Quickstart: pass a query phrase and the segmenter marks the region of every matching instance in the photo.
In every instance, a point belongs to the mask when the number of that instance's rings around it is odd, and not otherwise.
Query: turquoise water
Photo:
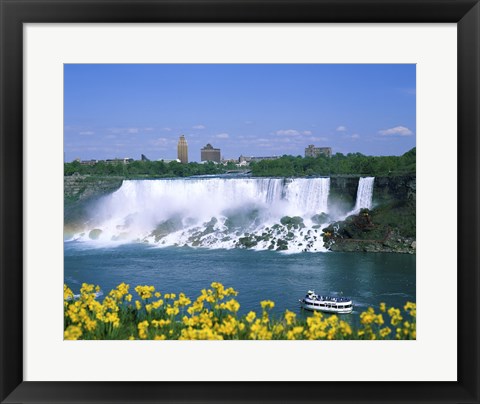
[[[90,244],[76,241],[64,243],[65,282],[76,294],[83,282],[99,285],[105,293],[124,281],[133,287],[140,284],[154,285],[161,293],[184,293],[194,299],[203,288],[208,288],[211,282],[218,281],[239,291],[238,300],[241,304],[240,313],[244,314],[251,310],[260,311],[259,301],[268,299],[276,303],[273,313],[278,314],[288,309],[302,315],[310,315],[301,311],[298,300],[303,297],[308,289],[314,289],[317,293],[351,297],[355,307],[353,317],[369,306],[377,307],[380,302],[399,307],[407,301],[416,301],[416,283],[415,256],[403,254],[375,253],[309,253],[287,254],[271,251],[257,251],[237,249],[226,250],[218,249],[196,249],[188,247],[177,247],[159,248],[140,243],[119,245],[114,247],[94,247]]]

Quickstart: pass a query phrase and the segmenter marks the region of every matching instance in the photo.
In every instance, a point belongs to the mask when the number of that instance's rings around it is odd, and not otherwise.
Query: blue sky
[[[140,158],[142,153],[151,159],[170,159],[178,157],[176,146],[180,134],[185,135],[189,146],[189,161],[200,161],[200,150],[207,142],[220,149],[223,158],[236,158],[240,156],[303,155],[305,147],[310,144],[322,147],[332,147],[334,153],[349,153],[358,152],[368,155],[401,155],[416,145],[416,65],[359,65],[283,64],[215,64],[207,65],[185,64],[114,65],[110,64],[67,64],[64,68],[64,139],[65,161],[122,157]]]

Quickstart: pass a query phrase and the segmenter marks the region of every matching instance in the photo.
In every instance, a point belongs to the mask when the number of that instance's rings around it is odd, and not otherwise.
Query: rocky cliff
[[[416,188],[416,177],[413,175],[407,175],[403,176],[381,177],[375,177],[373,195],[373,207],[400,201],[411,201],[415,202]],[[346,212],[351,210],[355,205],[359,176],[332,176],[330,180],[330,190],[328,203],[330,207],[336,207],[340,210]]]
[[[86,175],[73,175],[64,177],[64,203],[67,205],[80,201],[84,201],[93,198],[115,191],[122,185],[123,177],[102,177]]]
[[[83,230],[84,224],[88,219],[88,210],[91,203],[100,197],[119,189],[123,181],[123,177],[103,177],[84,175],[78,175],[64,176],[64,233],[66,237],[72,234]]]
[[[348,216],[345,220],[335,222],[323,229],[323,238],[326,247],[333,251],[397,252],[404,253],[415,253],[416,249],[416,176],[386,177],[375,178],[374,184],[372,210],[364,209],[357,215]],[[340,205],[344,208],[353,207],[355,203],[356,187],[359,179],[346,177],[339,177],[331,179],[331,185],[329,203]]]

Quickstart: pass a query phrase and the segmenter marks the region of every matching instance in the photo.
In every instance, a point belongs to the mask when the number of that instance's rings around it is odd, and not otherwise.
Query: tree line
[[[276,177],[294,177],[317,176],[346,175],[358,175],[389,176],[411,174],[416,172],[416,149],[414,148],[401,156],[367,156],[360,153],[351,153],[347,154],[337,153],[330,157],[323,156],[315,157],[306,157],[285,155],[275,160],[264,160],[251,163],[249,168],[252,172],[252,176],[265,177],[269,176]],[[118,163],[114,164],[109,164],[102,162],[90,165],[84,165],[77,161],[64,164],[64,175],[68,176],[78,173],[82,175],[115,176],[122,176],[126,178],[138,178],[145,177],[152,178],[185,177],[197,175],[217,175],[225,173],[230,170],[238,169],[234,163],[229,163],[225,166],[209,162],[202,164],[192,162],[185,165],[175,161],[167,163],[160,161],[142,161],[138,160],[127,164]]]
[[[126,164],[121,163],[109,164],[101,161],[91,165],[86,165],[82,164],[78,161],[64,164],[64,175],[69,176],[75,173],[83,175],[114,176],[122,176],[128,178],[143,177],[156,178],[179,177],[186,177],[196,175],[212,175],[225,173],[227,170],[237,168],[232,164],[226,166],[214,164],[213,162],[208,162],[204,164],[194,163],[182,164],[176,161],[166,163],[163,161],[145,161],[137,160]]]
[[[330,157],[325,156],[313,157],[289,156],[285,155],[278,159],[274,160],[263,160],[250,165],[253,176],[283,176],[287,177],[294,176],[298,177],[311,176],[354,175],[389,176],[411,174],[415,173],[416,169],[416,149],[414,148],[401,156],[367,156],[360,153],[350,153],[346,155],[338,152]]]

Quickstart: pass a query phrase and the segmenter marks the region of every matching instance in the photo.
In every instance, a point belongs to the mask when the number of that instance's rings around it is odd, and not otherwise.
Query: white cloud
[[[221,139],[225,139],[229,138],[229,134],[227,133],[222,133],[218,134],[214,137]]]
[[[162,127],[162,131],[172,131],[172,129],[168,127],[164,127],[163,129]]]
[[[335,131],[344,132],[348,129],[344,126],[339,126],[335,129],[337,130]]]
[[[196,125],[192,127],[193,129],[202,130],[207,128],[203,125]]]
[[[83,131],[78,133],[81,135],[94,135],[95,132],[91,131]]]
[[[169,143],[169,139],[165,138],[159,138],[152,141],[152,143],[153,145],[161,147],[165,146]]]
[[[138,128],[133,127],[129,127],[127,128],[109,128],[108,131],[115,134],[136,134],[140,132],[140,129]]]
[[[306,130],[302,131],[295,129],[280,129],[275,132],[276,135],[285,136],[297,136],[304,135],[309,136],[313,133],[312,132],[311,130]]]
[[[308,139],[312,141],[323,142],[327,142],[328,140],[328,138],[324,137],[311,137],[313,138]]]
[[[146,131],[152,131],[155,129],[151,127],[147,127],[143,129]]]
[[[355,139],[361,138],[360,137],[360,135],[358,134],[352,134],[350,137],[350,138]]]
[[[413,135],[412,131],[406,127],[402,126],[398,126],[396,127],[395,127],[379,131],[379,134],[383,136],[396,136],[394,135],[403,136],[408,136]]]
[[[300,135],[300,132],[297,130],[292,129],[289,129],[285,130],[279,130],[275,132],[276,135],[289,136],[295,136]]]

